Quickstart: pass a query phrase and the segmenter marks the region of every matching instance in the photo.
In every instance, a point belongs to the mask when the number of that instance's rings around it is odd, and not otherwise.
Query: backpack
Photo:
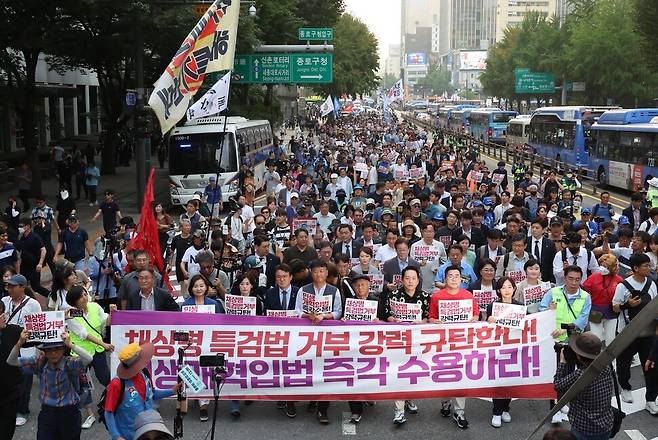
[[[630,321],[643,309],[643,307],[647,304],[652,300],[649,291],[654,282],[654,281],[649,278],[648,277],[641,291],[633,288],[627,280],[622,281],[622,283],[631,294],[631,297],[639,297],[641,300],[641,304],[637,307],[628,307],[628,315]]]
[[[98,421],[107,427],[105,416],[105,405],[107,394],[107,386],[102,392],[99,400],[97,406]],[[121,403],[124,394],[125,388],[126,380],[122,378],[118,378],[120,382],[120,389],[118,398],[117,402]],[[144,368],[141,372],[145,376],[147,380],[151,381],[151,375],[148,369]]]
[[[586,249],[587,255],[587,261],[588,267],[586,271],[586,275],[589,277],[590,276],[592,272],[589,268],[589,264],[590,264],[593,253],[588,249]],[[562,257],[562,261],[566,261],[567,255],[566,256],[567,250],[568,249],[563,249],[561,252]]]

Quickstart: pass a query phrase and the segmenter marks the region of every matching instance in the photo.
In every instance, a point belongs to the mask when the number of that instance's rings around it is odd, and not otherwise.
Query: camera
[[[231,212],[232,213],[240,209],[240,206],[235,196],[231,196],[226,203],[226,205],[230,213]]]
[[[225,368],[225,353],[218,353],[215,355],[203,355],[199,357],[200,367],[210,367],[214,368],[216,367],[221,369]]]
[[[71,307],[68,314],[69,318],[73,318],[84,317],[84,313],[83,310],[72,308]]]
[[[175,331],[173,337],[174,341],[181,342],[189,342],[189,334],[190,333],[186,332]]]

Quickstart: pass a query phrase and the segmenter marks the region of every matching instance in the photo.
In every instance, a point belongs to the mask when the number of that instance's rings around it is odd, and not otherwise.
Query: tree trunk
[[[23,100],[20,112],[23,131],[23,143],[25,150],[27,164],[32,174],[32,195],[40,195],[42,190],[41,177],[38,154],[38,143],[35,137],[35,131],[34,127],[35,123],[36,89],[35,80],[36,68],[40,51],[36,50],[30,51],[22,50],[25,62],[25,68],[26,76],[23,88]]]

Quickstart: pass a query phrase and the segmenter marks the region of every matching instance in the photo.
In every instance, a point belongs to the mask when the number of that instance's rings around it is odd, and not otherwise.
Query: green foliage
[[[656,26],[658,23],[658,2],[654,0],[635,0],[636,6],[635,17],[636,27],[638,32],[644,40],[642,46],[646,60],[654,69],[658,69],[658,58],[656,55],[656,48],[658,48],[658,34],[656,31]]]
[[[449,71],[442,69],[438,64],[431,64],[428,69],[428,72],[426,76],[418,81],[417,85],[424,88],[429,88],[432,94],[439,95],[445,92],[452,95],[454,88],[451,83],[451,75]]]
[[[376,73],[379,62],[379,57],[377,51],[377,41],[374,35],[370,32],[365,24],[348,13],[344,13],[334,27],[334,42],[335,46],[334,59],[333,83],[322,86],[314,87],[323,96],[329,94],[339,95],[344,93],[352,95],[366,94],[375,89],[379,83]]]

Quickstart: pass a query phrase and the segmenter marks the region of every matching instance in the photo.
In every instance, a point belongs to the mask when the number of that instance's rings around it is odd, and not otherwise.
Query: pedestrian
[[[98,204],[97,199],[97,189],[99,181],[100,175],[100,171],[96,166],[93,160],[88,162],[87,167],[85,171],[85,185],[87,189],[88,194],[89,206],[92,207]]]
[[[136,439],[137,427],[136,420],[140,413],[153,409],[153,400],[158,400],[175,395],[182,383],[177,384],[169,390],[155,390],[148,367],[150,365],[155,349],[153,345],[149,343],[141,344],[131,343],[122,348],[118,355],[119,364],[116,373],[116,377],[112,379],[106,390],[105,413],[106,426],[112,440],[132,440]]]
[[[36,221],[38,218],[42,217],[44,218],[43,227],[44,231],[49,234],[51,233],[53,224],[55,220],[55,216],[54,211],[51,207],[46,204],[45,197],[42,195],[37,195],[35,198],[35,206],[32,210],[30,215],[31,219]]]
[[[76,212],[76,206],[72,196],[67,188],[61,187],[57,197],[55,212],[58,232],[59,232],[67,228],[67,219],[71,216],[75,216]]]
[[[139,413],[135,419],[135,440],[173,440],[174,438],[171,433],[165,425],[161,415],[155,410],[150,409]]]
[[[159,242],[160,246],[160,250],[164,258],[167,251],[167,245],[169,238],[169,232],[172,228],[173,224],[171,217],[165,210],[161,203],[157,203],[154,207],[154,214],[157,222]]]
[[[32,231],[32,221],[28,218],[22,218],[20,221],[20,235],[17,244],[17,248],[21,256],[20,273],[24,275],[29,281],[30,285],[34,291],[45,297],[48,297],[48,290],[41,286],[41,274],[45,261],[47,255],[47,251],[40,237]]]
[[[16,197],[10,196],[8,199],[7,207],[6,207],[4,212],[8,221],[8,226],[14,230],[17,231],[19,227],[19,222],[21,211],[17,204]]]
[[[0,267],[11,266],[18,272],[20,272],[20,259],[19,254],[14,245],[8,241],[8,237],[9,238],[7,229],[0,227]]]
[[[117,220],[123,218],[118,204],[114,199],[114,191],[111,189],[106,189],[104,195],[104,199],[101,203],[96,213],[92,218],[92,222],[96,220],[99,216],[102,216],[103,222],[103,227],[106,234],[111,234],[113,230],[117,227]]]
[[[69,216],[67,223],[68,227],[59,234],[59,238],[53,259],[55,262],[61,254],[67,260],[74,264],[76,269],[81,270],[85,270],[85,259],[87,255],[93,255],[93,251],[89,242],[89,237],[86,231],[79,227],[79,221],[77,217],[73,216]]]
[[[23,372],[33,374],[39,377],[40,387],[39,399],[42,405],[37,424],[37,440],[79,440],[81,432],[81,418],[79,406],[80,398],[78,393],[79,387],[79,378],[85,371],[86,366],[91,362],[92,358],[86,351],[72,343],[68,331],[61,334],[62,341],[43,343],[37,346],[42,353],[37,356],[19,356],[20,350],[28,340],[29,334],[28,330],[24,329],[18,341],[11,352],[7,360],[8,365],[19,366]],[[77,357],[65,355],[65,347],[75,353]]]

